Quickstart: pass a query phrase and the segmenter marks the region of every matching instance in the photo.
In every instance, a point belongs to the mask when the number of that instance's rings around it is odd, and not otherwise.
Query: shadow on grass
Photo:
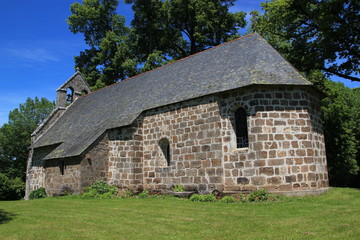
[[[0,224],[3,224],[8,222],[12,220],[15,215],[16,217],[16,214],[13,214],[4,210],[0,209]]]

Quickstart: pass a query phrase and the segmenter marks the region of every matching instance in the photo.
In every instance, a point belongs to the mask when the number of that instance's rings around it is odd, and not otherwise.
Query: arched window
[[[246,112],[244,108],[240,107],[235,112],[235,130],[236,136],[237,148],[244,148],[248,147],[248,138],[247,119]]]
[[[71,104],[73,102],[74,98],[74,91],[70,86],[67,90],[66,101],[67,104]]]
[[[165,158],[167,163],[167,166],[170,166],[171,157],[170,152],[170,144],[168,140],[169,139],[163,138],[159,141],[159,147],[160,147]]]

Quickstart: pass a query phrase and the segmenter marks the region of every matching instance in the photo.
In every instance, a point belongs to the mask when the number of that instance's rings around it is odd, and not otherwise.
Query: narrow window
[[[237,145],[237,148],[247,148],[248,146],[248,137],[247,122],[247,118],[245,109],[241,107],[242,108],[238,108],[235,112],[235,129]]]
[[[71,104],[73,102],[74,96],[74,90],[72,88],[68,88],[67,90],[67,94],[66,97],[67,95],[66,101],[67,105]]]
[[[59,168],[60,167],[61,176],[62,175],[64,175],[65,165],[64,161],[61,161],[60,164]]]
[[[168,140],[169,139],[164,138],[159,141],[159,145],[166,160],[167,164],[167,166],[170,166],[171,157],[170,152],[170,144]]]

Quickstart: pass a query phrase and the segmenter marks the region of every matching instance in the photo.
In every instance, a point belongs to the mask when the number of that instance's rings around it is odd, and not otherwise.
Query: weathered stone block
[[[259,168],[259,174],[262,174],[270,176],[274,174],[274,169],[271,167],[261,167],[263,168]]]
[[[270,159],[268,162],[269,166],[274,166],[283,165],[284,163],[284,159]]]
[[[253,168],[249,169],[245,169],[244,172],[244,176],[254,176],[255,174],[255,169]]]
[[[251,183],[254,185],[258,185],[256,186],[263,185],[264,185],[266,181],[266,178],[264,177],[258,176],[253,177],[251,179]]]
[[[282,180],[282,178],[280,177],[271,177],[267,179],[267,183],[270,184],[276,185],[281,184]]]
[[[249,179],[244,177],[239,177],[241,178],[237,178],[237,183],[240,184],[244,184],[242,185],[249,184]]]
[[[254,167],[265,166],[266,165],[266,161],[264,160],[255,160],[253,164]]]

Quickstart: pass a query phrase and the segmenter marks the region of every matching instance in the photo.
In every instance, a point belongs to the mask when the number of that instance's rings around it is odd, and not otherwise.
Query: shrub
[[[226,203],[235,203],[236,201],[234,197],[230,196],[224,196],[223,198],[219,200],[219,202]]]
[[[113,198],[118,192],[116,186],[112,186],[106,183],[105,181],[101,180],[96,180],[91,186],[84,189],[85,194],[84,192],[83,197],[86,198]]]
[[[149,191],[143,190],[145,191],[143,191],[136,196],[139,198],[148,198],[149,196]]]
[[[47,196],[45,189],[46,188],[41,188],[43,187],[39,188],[30,192],[29,197],[29,199],[35,199],[46,198]]]
[[[196,201],[201,202],[214,202],[216,201],[216,197],[212,194],[202,195],[197,194],[193,194],[190,198],[190,200],[196,202]]]
[[[185,191],[184,186],[179,184],[179,185],[174,186],[172,189],[173,191],[178,192],[184,192]]]
[[[253,202],[259,202],[266,201],[269,197],[269,193],[265,190],[267,189],[259,189],[259,190],[249,193],[247,197],[248,201]]]
[[[20,178],[10,179],[5,175],[0,173],[0,200],[18,200],[22,198],[23,198],[25,190],[25,184]]]
[[[130,190],[126,190],[125,193],[125,197],[132,197],[134,195],[132,191]]]

